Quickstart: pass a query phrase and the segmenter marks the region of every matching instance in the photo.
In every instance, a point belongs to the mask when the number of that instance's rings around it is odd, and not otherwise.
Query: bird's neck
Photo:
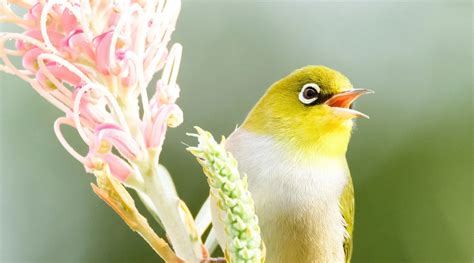
[[[323,156],[339,158],[345,156],[350,138],[353,124],[352,120],[342,121],[335,121],[323,122],[320,124],[297,123],[284,121],[270,123],[266,122],[252,121],[247,119],[242,126],[245,129],[256,134],[272,137],[280,146],[289,152],[307,157],[312,156]]]

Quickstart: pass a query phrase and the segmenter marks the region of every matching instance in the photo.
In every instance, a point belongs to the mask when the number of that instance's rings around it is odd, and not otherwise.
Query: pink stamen
[[[164,140],[167,127],[168,127],[168,118],[174,114],[174,115],[178,116],[182,116],[182,112],[180,108],[174,104],[169,105],[163,105],[160,109],[156,117],[153,122],[152,126],[148,128],[147,133],[146,141],[148,147],[152,148],[156,148],[160,149]]]
[[[80,162],[85,164],[85,157],[84,157],[78,153],[72,148],[64,137],[61,131],[61,125],[65,124],[69,126],[74,127],[74,123],[70,119],[63,117],[59,117],[54,123],[54,132],[62,146],[67,150],[69,154],[70,154]]]
[[[97,70],[101,73],[106,75],[111,73],[109,72],[110,64],[109,51],[113,32],[111,30],[100,35],[94,39],[95,47],[96,51],[95,55],[95,59],[97,67]]]
[[[69,9],[65,9],[62,14],[61,19],[61,25],[66,33],[74,30],[78,26],[76,17],[75,16]]]
[[[49,35],[53,45],[57,47],[59,47],[62,40],[64,36],[60,33],[52,30],[48,30],[48,35]],[[35,39],[40,41],[44,41],[41,31],[36,29],[31,29],[33,30],[25,31],[24,35]],[[20,50],[27,50],[31,48],[32,48],[32,46],[22,40],[20,40],[19,42],[18,40],[16,47]]]
[[[96,129],[96,144],[100,144],[102,141],[106,141],[110,143],[117,148],[118,151],[125,157],[130,160],[134,160],[140,152],[141,150],[139,146],[130,135],[123,131],[119,126],[112,124],[100,124]]]
[[[111,172],[111,174],[121,181],[123,182],[127,180],[127,178],[131,175],[133,171],[129,164],[122,159],[113,154],[110,153],[108,154],[99,155],[98,157],[107,163]]]
[[[40,54],[44,52],[42,49],[35,47],[27,51],[23,57],[22,62],[23,67],[33,73],[35,73],[39,68],[37,60],[37,58]]]

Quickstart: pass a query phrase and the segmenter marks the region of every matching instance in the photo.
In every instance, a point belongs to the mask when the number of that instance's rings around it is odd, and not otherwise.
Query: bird
[[[367,89],[355,89],[347,77],[335,70],[325,66],[311,65],[296,70],[280,80],[271,85],[249,113],[243,123],[226,140],[225,147],[238,162],[238,170],[248,178],[248,187],[253,199],[266,251],[266,262],[273,263],[326,263],[349,262],[351,258],[355,209],[353,184],[346,158],[346,153],[352,132],[355,118],[370,118],[365,114],[354,109],[352,103],[362,95],[374,92]],[[219,212],[216,206],[216,201],[211,197],[211,208],[213,225],[218,243],[223,247],[226,243],[224,229],[219,224]]]

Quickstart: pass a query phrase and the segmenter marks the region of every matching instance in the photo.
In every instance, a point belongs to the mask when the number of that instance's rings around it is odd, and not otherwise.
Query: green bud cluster
[[[218,207],[224,216],[221,218],[227,237],[226,236],[227,243],[225,249],[225,255],[228,262],[234,263],[256,263],[264,261],[264,255],[263,242],[260,235],[260,229],[258,225],[258,219],[255,213],[254,203],[247,186],[247,179],[245,175],[241,177],[239,173],[237,160],[228,152],[224,149],[225,139],[222,138],[221,143],[217,143],[209,132],[196,127],[198,134],[189,134],[198,138],[199,143],[197,147],[189,147],[188,150],[196,157],[208,179],[211,190],[211,194],[218,200]]]

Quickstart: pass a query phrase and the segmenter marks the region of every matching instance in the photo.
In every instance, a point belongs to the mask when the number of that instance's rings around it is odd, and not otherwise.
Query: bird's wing
[[[349,174],[349,180],[347,184],[344,189],[339,202],[342,215],[345,222],[346,235],[344,241],[343,246],[345,254],[346,263],[350,262],[352,253],[352,241],[354,221],[355,206],[354,201],[354,192],[352,180],[351,176]]]

